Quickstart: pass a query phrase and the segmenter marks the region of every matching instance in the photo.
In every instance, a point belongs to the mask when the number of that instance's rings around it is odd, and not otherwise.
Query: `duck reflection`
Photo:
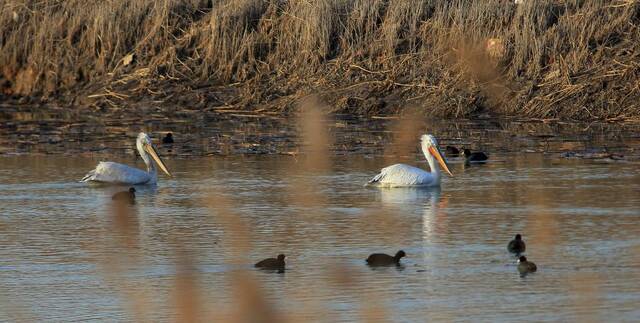
[[[123,203],[119,200],[113,200],[108,210],[110,222],[110,226],[108,230],[116,243],[121,247],[137,249],[139,245],[140,235],[140,225],[138,209],[135,203]]]

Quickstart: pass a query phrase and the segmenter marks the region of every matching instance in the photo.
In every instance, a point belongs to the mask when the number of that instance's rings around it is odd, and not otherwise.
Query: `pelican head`
[[[439,148],[436,138],[433,135],[425,134],[421,136],[421,145],[424,153],[434,156],[442,168],[451,176],[453,176]]]
[[[153,162],[158,165],[160,169],[165,172],[168,176],[172,176],[162,160],[157,153],[153,145],[151,138],[144,132],[140,132],[137,138],[136,143],[137,149],[144,161],[148,168],[153,168]],[[152,160],[148,158],[151,156]]]

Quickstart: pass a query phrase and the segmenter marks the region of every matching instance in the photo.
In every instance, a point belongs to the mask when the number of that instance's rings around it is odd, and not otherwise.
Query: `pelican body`
[[[396,164],[383,168],[380,173],[368,182],[368,185],[375,185],[387,187],[405,187],[409,186],[432,187],[436,187],[440,186],[441,176],[440,168],[436,164],[436,160],[440,165],[449,175],[453,176],[449,169],[447,164],[440,151],[435,137],[431,135],[421,135],[421,145],[422,151],[426,158],[430,167],[431,172],[419,168],[404,164]]]
[[[146,171],[128,166],[123,164],[112,162],[100,162],[95,169],[86,174],[81,181],[86,182],[120,185],[155,185],[157,182],[157,171],[156,166],[163,170],[167,175],[172,176],[162,160],[158,155],[149,136],[142,131],[138,136],[136,142],[136,146],[139,153],[147,167]]]

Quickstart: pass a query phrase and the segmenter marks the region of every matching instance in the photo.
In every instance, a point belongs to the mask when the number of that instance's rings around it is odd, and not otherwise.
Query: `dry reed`
[[[217,99],[198,99],[203,107],[229,105],[249,110],[266,105],[275,111],[290,110],[301,95],[319,94],[338,111],[365,114],[396,113],[407,104],[422,107],[425,114],[458,117],[484,113],[544,118],[559,117],[580,119],[637,117],[640,113],[639,59],[640,51],[640,4],[636,1],[553,1],[530,1],[520,4],[499,0],[480,1],[462,0],[447,1],[329,0],[307,1],[259,0],[166,0],[151,2],[110,1],[106,2],[7,0],[0,5],[0,85],[5,95],[30,96],[74,103],[118,106],[119,101],[136,102],[131,96],[144,94],[169,103],[194,103],[194,87],[217,93]]]

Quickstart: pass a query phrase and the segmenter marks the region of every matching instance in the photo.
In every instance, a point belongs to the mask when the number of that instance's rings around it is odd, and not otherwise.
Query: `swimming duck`
[[[174,142],[174,140],[171,132],[170,132],[166,134],[164,138],[163,136],[162,143],[165,144],[173,144]]]
[[[509,242],[507,248],[509,252],[518,254],[522,253],[526,250],[526,246],[520,234],[517,234],[514,239]]]
[[[284,270],[285,268],[285,256],[284,254],[280,254],[275,258],[269,258],[262,260],[255,264],[256,269],[257,268],[265,269],[278,270]]]
[[[445,152],[447,156],[457,156],[460,154],[460,150],[457,148],[453,146],[446,146],[445,148]]]
[[[135,193],[136,191],[134,187],[130,187],[128,191],[123,191],[116,193],[112,196],[112,200],[119,201],[123,201],[121,202],[127,201],[132,204],[135,203]]]
[[[526,257],[522,255],[519,259],[518,264],[518,270],[521,274],[525,274],[535,272],[537,271],[537,266],[532,262],[528,261]]]
[[[400,259],[406,256],[405,251],[399,250],[394,257],[386,254],[378,253],[372,254],[365,260],[369,266],[377,266],[400,265]]]
[[[464,149],[462,155],[466,157],[466,162],[483,162],[487,160],[488,160],[488,156],[483,152],[472,152],[468,149]]]

